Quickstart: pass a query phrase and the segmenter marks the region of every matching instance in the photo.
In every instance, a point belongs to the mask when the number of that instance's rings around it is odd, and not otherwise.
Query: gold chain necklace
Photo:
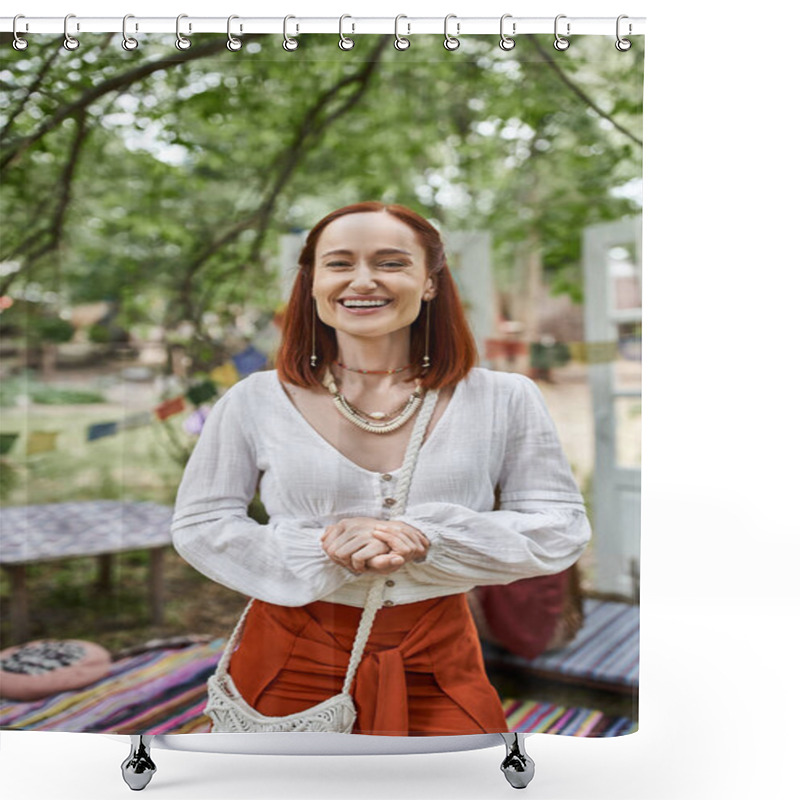
[[[421,404],[424,394],[420,387],[420,380],[416,379],[416,387],[406,402],[390,413],[378,412],[365,412],[353,406],[343,395],[339,389],[334,378],[328,368],[323,378],[323,383],[331,394],[336,407],[347,420],[361,429],[371,433],[382,434],[388,433],[398,429],[410,419]]]

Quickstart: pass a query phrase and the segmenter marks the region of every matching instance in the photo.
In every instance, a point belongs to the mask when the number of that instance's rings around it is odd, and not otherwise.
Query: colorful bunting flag
[[[185,432],[191,435],[200,435],[205,421],[210,411],[210,406],[201,406],[191,413],[189,417],[184,421],[183,426]]]
[[[122,430],[146,426],[150,424],[153,420],[153,411],[145,411],[126,416],[118,422],[118,429]]]
[[[162,403],[153,410],[160,420],[164,420],[171,416],[179,413],[185,409],[184,396],[178,396]]]
[[[0,436],[0,455],[5,455],[9,453],[14,443],[19,436],[19,433],[2,433]]]
[[[38,431],[33,431],[28,436],[26,450],[27,455],[52,451],[56,449],[56,439],[59,434],[58,432]]]
[[[87,441],[92,441],[104,437],[116,434],[118,429],[118,424],[115,420],[114,422],[98,423],[89,426],[87,430]]]
[[[218,394],[216,384],[210,380],[206,380],[193,386],[186,392],[186,396],[195,406],[199,406],[207,400],[214,398]]]
[[[250,345],[244,351],[231,357],[240,376],[244,377],[263,368],[267,362],[266,356]]]
[[[224,364],[215,368],[209,373],[211,380],[218,385],[228,388],[234,385],[240,378],[239,374],[233,362],[229,361]]]

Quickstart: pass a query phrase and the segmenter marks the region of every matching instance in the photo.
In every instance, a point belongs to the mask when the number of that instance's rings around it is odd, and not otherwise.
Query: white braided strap
[[[256,598],[251,598],[241,615],[232,633],[227,642],[216,668],[216,673],[221,674],[227,674],[232,654],[236,649],[240,642],[246,618]]]
[[[438,389],[427,393],[423,405],[417,418],[406,451],[398,482],[396,497],[397,502],[390,511],[390,517],[400,516],[405,508],[411,479],[416,463],[419,450],[438,398]],[[374,579],[368,590],[362,615],[354,642],[343,688],[343,693],[350,694],[354,678],[362,657],[376,615],[383,602],[384,578],[380,576]]]

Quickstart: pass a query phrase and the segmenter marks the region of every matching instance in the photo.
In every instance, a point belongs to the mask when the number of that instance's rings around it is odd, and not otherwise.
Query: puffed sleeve
[[[212,409],[185,469],[176,499],[171,528],[175,550],[190,564],[209,578],[234,590],[265,601],[286,606],[300,606],[317,600],[358,577],[329,559],[319,543],[325,527],[314,520],[283,519],[263,525],[247,516],[247,508],[255,493],[259,474],[255,446],[246,429],[245,379],[228,390]]]
[[[509,374],[508,379],[513,381],[507,412],[503,461],[498,483],[500,491],[499,510],[478,511],[451,502],[429,502],[409,507],[408,513],[396,517],[422,531],[432,544],[424,561],[406,565],[409,575],[419,582],[449,586],[506,584],[520,579],[561,572],[574,563],[588,544],[591,533],[582,498],[562,449],[552,420],[537,386],[525,375]]]

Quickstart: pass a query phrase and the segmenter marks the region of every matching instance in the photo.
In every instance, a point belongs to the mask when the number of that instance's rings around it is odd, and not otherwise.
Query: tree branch
[[[226,46],[226,39],[215,39],[209,42],[186,51],[177,52],[172,59],[147,62],[127,71],[114,76],[84,92],[77,100],[62,107],[52,114],[35,132],[12,143],[7,149],[0,162],[0,170],[14,164],[29,148],[66,119],[76,114],[79,110],[87,108],[105,94],[124,88],[156,72],[213,55],[224,50]]]
[[[294,161],[289,171],[285,171],[285,179],[279,177],[279,185],[268,204],[269,212],[262,212],[257,228],[257,233],[250,251],[252,260],[256,257],[262,245],[271,212],[280,190],[301,158],[307,141],[316,137],[354,107],[361,99],[367,90],[371,78],[376,70],[382,50],[388,45],[389,37],[382,37],[370,55],[365,69],[334,87],[321,97],[317,104],[306,116],[306,121],[302,126],[290,150]],[[339,108],[317,120],[316,118],[344,87],[353,83],[359,87]]]
[[[544,60],[566,86],[588,106],[593,110],[601,117],[613,125],[614,128],[637,144],[639,147],[643,147],[643,141],[614,120],[613,118],[601,109],[588,97],[583,90],[574,83],[569,78],[555,61],[547,50],[540,42],[538,36],[532,36],[533,41],[536,48]]]
[[[47,231],[33,233],[23,245],[30,243],[35,239],[41,241],[41,245],[28,256],[23,269],[17,272],[7,276],[0,287],[0,294],[5,294],[13,281],[17,279],[43,256],[59,247],[63,234],[64,222],[71,197],[73,181],[80,153],[88,135],[87,128],[87,113],[85,109],[76,112],[77,130],[71,146],[69,156],[60,177],[56,202],[55,212]]]
[[[251,258],[255,257],[274,210],[278,198],[305,155],[311,141],[323,133],[326,128],[355,106],[367,90],[370,79],[377,69],[381,53],[392,37],[382,37],[359,72],[343,78],[321,95],[312,107],[306,112],[291,144],[274,157],[266,174],[279,165],[280,170],[263,200],[253,212],[229,228],[224,234],[213,241],[188,264],[182,283],[181,295],[184,315],[191,320],[196,316],[191,309],[191,285],[197,273],[212,256],[246,230],[256,227],[260,234],[255,238],[259,245],[250,248]],[[325,109],[352,83],[359,87],[341,106],[326,114]],[[242,268],[240,262],[228,272]]]

